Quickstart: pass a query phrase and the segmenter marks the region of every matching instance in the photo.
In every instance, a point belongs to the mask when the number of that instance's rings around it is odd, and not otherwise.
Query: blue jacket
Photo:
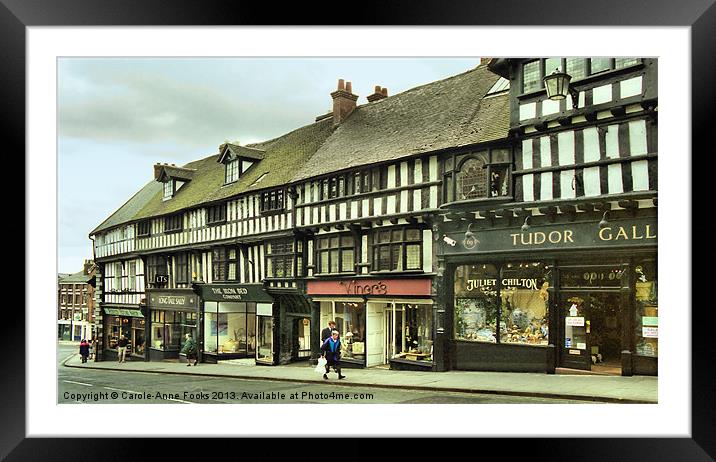
[[[328,364],[334,364],[340,362],[341,352],[341,342],[339,338],[336,342],[332,342],[332,337],[325,340],[320,349],[324,352]]]

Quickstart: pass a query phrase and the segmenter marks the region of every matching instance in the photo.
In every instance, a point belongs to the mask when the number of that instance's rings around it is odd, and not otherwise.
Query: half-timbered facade
[[[340,81],[332,95],[333,111],[316,118],[316,122],[264,143],[241,145],[239,141],[219,145],[218,153],[180,167],[161,163],[154,166],[154,179],[90,234],[102,273],[98,314],[111,320],[113,310],[130,310],[118,329],[105,318],[102,349],[110,355],[115,333],[142,343],[144,360],[177,358],[184,334],[190,333],[199,340],[203,362],[253,357],[258,363],[277,364],[319,355],[321,328],[334,319],[344,341],[343,361],[350,367],[390,364],[392,368],[441,371],[450,369],[539,370],[553,372],[557,367],[587,367],[593,351],[600,364],[613,364],[614,327],[598,328],[605,338],[586,332],[593,325],[615,326],[621,342],[620,367],[626,373],[649,373],[654,298],[633,298],[656,273],[656,62],[653,60],[486,60],[468,72],[390,96],[378,86],[367,104],[357,105],[349,82]],[[574,73],[572,84],[579,89],[576,108],[569,99],[554,104],[540,86],[546,70],[556,66]]]
[[[656,278],[657,213],[657,63],[655,59],[553,58],[545,59],[493,59],[489,67],[509,81],[510,117],[510,131],[507,139],[444,157],[446,194],[442,209],[440,263],[445,269],[441,303],[444,307],[442,369],[512,370],[553,372],[559,368],[572,368],[619,374],[656,374],[658,334]],[[570,74],[573,93],[562,100],[549,100],[542,79],[556,70]]]

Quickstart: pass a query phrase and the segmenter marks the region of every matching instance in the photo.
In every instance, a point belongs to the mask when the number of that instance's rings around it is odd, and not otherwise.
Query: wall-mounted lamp
[[[573,109],[577,109],[578,106],[579,92],[570,86],[570,82],[572,77],[568,74],[557,69],[550,74],[544,77],[543,79],[548,98],[551,100],[560,100],[564,99],[569,95],[571,96]]]
[[[465,231],[465,236],[463,242],[463,246],[468,249],[472,249],[477,246],[481,242],[477,238],[475,234],[471,230],[472,223],[470,223],[466,232]]]
[[[527,232],[531,227],[529,223],[530,216],[527,216],[525,219],[524,223],[521,228],[522,233],[523,232]]]
[[[607,217],[608,211],[605,211],[601,220],[599,223],[599,228],[602,229],[608,226],[609,226],[609,222],[607,221]]]

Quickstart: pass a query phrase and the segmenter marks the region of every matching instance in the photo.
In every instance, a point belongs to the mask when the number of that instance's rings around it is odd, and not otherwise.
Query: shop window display
[[[134,347],[131,353],[137,356],[143,356],[145,352],[145,318],[132,318],[132,335],[130,339],[131,343]]]
[[[342,342],[342,358],[346,359],[365,360],[365,342],[366,308],[365,303],[359,302],[335,302],[333,309],[329,303],[322,303],[322,314],[321,312],[322,325],[325,326],[329,318],[335,320],[337,329],[340,333],[340,338]]]
[[[257,361],[273,363],[273,318],[269,316],[258,316],[258,336],[257,355],[256,357]]]
[[[538,262],[507,262],[499,265],[483,264],[458,266],[455,273],[454,326],[456,340],[462,340],[497,343],[510,343],[544,345],[548,343],[549,272],[546,266]]]
[[[432,361],[433,348],[432,331],[432,305],[404,304],[397,304],[395,309],[401,312],[404,322],[401,326],[401,334],[398,338],[402,341],[397,342],[400,353],[396,355],[398,357],[422,361]]]
[[[178,312],[161,310],[151,310],[151,317],[152,321],[151,330],[151,347],[160,350],[180,350],[182,339],[182,329]]]
[[[116,350],[118,341],[121,335],[124,334],[126,338],[130,340],[130,345],[132,345],[132,338],[130,330],[130,326],[131,318],[116,316],[112,316],[108,318],[105,334],[104,344],[106,349]]]
[[[546,345],[548,341],[548,329],[549,283],[545,277],[545,265],[535,262],[528,263],[507,263],[502,266],[500,286],[500,342],[505,343],[539,344]]]
[[[658,357],[658,313],[657,266],[655,261],[645,261],[634,266],[636,310],[635,329],[635,349],[637,355]]]
[[[254,354],[256,346],[256,303],[214,302],[205,302],[204,351],[212,353],[225,354]]]
[[[496,331],[498,306],[497,299],[497,287],[498,271],[494,265],[479,264],[481,265],[464,265],[457,267],[455,275],[455,340],[466,340],[492,342],[496,342]]]

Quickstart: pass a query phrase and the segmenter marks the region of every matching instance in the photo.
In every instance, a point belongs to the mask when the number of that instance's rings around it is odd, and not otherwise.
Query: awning
[[[140,310],[136,309],[128,309],[108,308],[104,308],[104,312],[109,315],[144,318],[144,316]]]

